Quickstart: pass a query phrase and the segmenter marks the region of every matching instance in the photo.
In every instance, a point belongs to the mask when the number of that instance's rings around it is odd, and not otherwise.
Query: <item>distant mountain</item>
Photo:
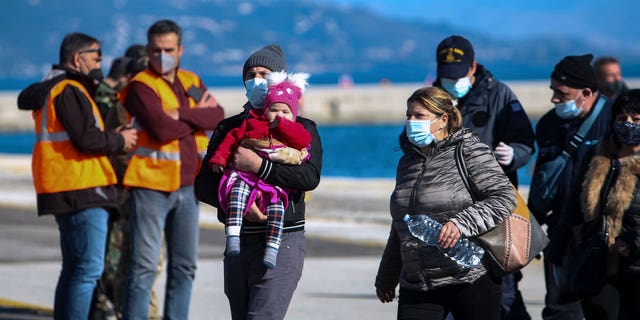
[[[183,27],[185,51],[181,64],[184,68],[196,71],[204,77],[209,86],[239,86],[242,63],[252,51],[268,43],[279,43],[286,52],[290,70],[310,72],[312,83],[335,83],[342,74],[350,74],[356,83],[371,83],[386,79],[395,82],[422,82],[435,76],[435,48],[441,39],[452,34],[462,34],[472,41],[476,50],[476,58],[501,79],[540,79],[547,78],[554,64],[567,54],[581,54],[587,52],[613,54],[622,59],[639,56],[640,52],[630,52],[622,48],[614,52],[604,44],[600,46],[561,36],[553,38],[529,38],[508,41],[488,37],[470,30],[462,30],[450,24],[432,24],[384,16],[365,9],[310,1],[265,0],[251,1],[200,0],[113,0],[109,1],[61,0],[11,0],[3,4],[4,30],[0,35],[0,88],[8,89],[38,79],[49,70],[51,63],[57,62],[60,41],[67,32],[81,31],[101,39],[106,63],[102,67],[107,73],[111,59],[122,54],[129,44],[146,42],[146,30],[154,21],[164,18],[173,19]],[[624,66],[626,76],[640,76],[640,64]]]

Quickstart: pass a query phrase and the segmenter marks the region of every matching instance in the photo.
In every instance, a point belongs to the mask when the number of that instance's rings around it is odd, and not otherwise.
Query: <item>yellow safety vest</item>
[[[162,143],[150,137],[148,133],[138,127],[138,141],[125,174],[123,184],[129,187],[137,187],[170,192],[178,190],[181,182],[180,169],[180,149],[178,139]],[[165,111],[175,110],[179,108],[179,99],[165,80],[151,70],[147,69],[135,75],[131,82],[137,81],[143,83],[153,90],[159,98]],[[200,87],[200,79],[195,73],[183,70],[178,70],[177,76],[185,91],[193,85]],[[197,131],[194,135],[198,152],[202,159],[206,153],[208,144],[208,139],[204,131]],[[194,108],[197,103],[193,98],[189,98],[189,107]]]
[[[32,156],[32,172],[36,193],[40,194],[64,192],[117,184],[117,178],[110,162],[106,154],[101,156],[82,154],[73,146],[65,129],[57,118],[55,100],[64,90],[68,86],[73,86],[80,90],[90,102],[95,120],[95,125],[104,132],[104,124],[97,105],[86,90],[79,82],[67,79],[60,82],[51,89],[44,107],[33,112],[33,116],[35,124],[36,140]]]

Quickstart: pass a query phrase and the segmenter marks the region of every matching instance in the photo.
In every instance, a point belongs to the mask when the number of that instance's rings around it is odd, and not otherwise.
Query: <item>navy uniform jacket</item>
[[[517,97],[508,86],[494,78],[491,72],[478,63],[475,75],[475,82],[468,94],[458,100],[458,108],[462,114],[463,120],[463,127],[469,128],[479,137],[480,141],[494,148],[502,141],[514,149],[514,158],[510,165],[502,167],[505,173],[516,188],[518,185],[517,170],[528,163],[534,151],[534,144],[535,138],[532,125]],[[441,87],[439,78],[433,85]]]

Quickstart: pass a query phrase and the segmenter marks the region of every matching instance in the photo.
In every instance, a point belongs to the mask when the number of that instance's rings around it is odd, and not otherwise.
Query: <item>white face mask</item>
[[[246,96],[253,108],[261,109],[264,108],[264,102],[267,92],[268,84],[266,79],[259,78],[250,79],[245,81],[246,92]]]
[[[578,117],[583,111],[583,107],[578,107],[575,102],[579,95],[576,98],[566,102],[555,104],[555,111],[558,116],[563,119],[573,119]],[[584,106],[584,101],[583,104]]]
[[[457,99],[464,97],[470,90],[472,86],[471,82],[469,77],[463,77],[465,78],[455,79],[442,78],[440,81],[443,88],[452,96]]]
[[[150,59],[150,63],[154,70],[162,74],[166,74],[172,71],[175,65],[175,58],[170,54],[163,52],[159,53],[161,54],[155,56]]]

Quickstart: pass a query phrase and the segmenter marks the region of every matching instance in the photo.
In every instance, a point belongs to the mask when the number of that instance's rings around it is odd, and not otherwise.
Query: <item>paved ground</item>
[[[394,319],[396,310],[396,304],[382,304],[376,299],[373,284],[380,257],[389,229],[386,210],[392,181],[376,180],[325,179],[309,199],[307,227],[307,255],[302,279],[291,303],[287,319],[323,320],[332,319]],[[56,225],[52,217],[37,217],[34,211],[34,198],[25,158],[0,156],[0,319],[50,319],[54,290],[60,268],[60,258]],[[224,237],[220,224],[216,222],[213,210],[203,206],[201,218],[200,256],[191,307],[191,319],[230,319],[222,284],[222,257]],[[540,319],[544,290],[541,262],[535,261],[524,270],[525,277],[520,284],[528,310],[534,319]],[[165,283],[162,277],[155,287],[161,294]]]
[[[375,297],[373,283],[382,248],[382,241],[365,245],[359,239],[337,238],[330,240],[317,234],[327,227],[326,223],[309,221],[308,252],[302,280],[292,302],[287,319],[393,319],[395,315],[395,304],[380,304]],[[1,208],[0,213],[0,298],[0,319],[46,319],[41,310],[51,310],[55,284],[60,267],[56,226],[50,217],[37,218],[32,211],[7,208]],[[222,256],[224,236],[222,230],[204,228],[201,233],[200,257],[191,310],[192,319],[230,319],[222,287]],[[542,304],[543,290],[540,262],[535,262],[525,269],[525,277],[521,285],[529,310],[536,320]],[[370,231],[383,232],[387,228],[351,224],[351,232],[365,233]],[[15,310],[32,310],[30,315],[17,315]],[[161,294],[164,282],[163,277],[156,287]]]

